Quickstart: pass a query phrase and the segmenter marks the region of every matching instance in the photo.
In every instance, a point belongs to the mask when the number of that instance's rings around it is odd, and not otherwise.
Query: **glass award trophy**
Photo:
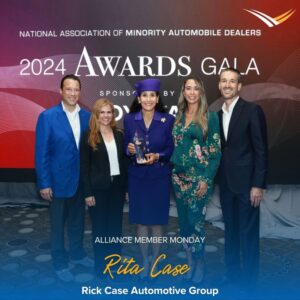
[[[147,161],[145,157],[145,151],[144,141],[143,137],[136,132],[135,132],[133,140],[134,146],[135,144],[136,156],[136,160],[138,164],[143,164]]]

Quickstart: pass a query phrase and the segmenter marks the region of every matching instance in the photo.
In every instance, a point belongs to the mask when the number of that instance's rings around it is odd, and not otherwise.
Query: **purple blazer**
[[[141,111],[135,113],[131,113],[125,116],[124,120],[125,142],[125,152],[131,159],[127,175],[142,178],[149,179],[159,178],[170,175],[171,170],[169,161],[174,148],[172,133],[174,118],[172,115],[165,113],[155,112],[149,129],[147,129],[143,120]],[[127,150],[128,143],[133,143],[133,139],[136,132],[144,138],[146,153],[159,153],[159,161],[151,165],[141,165],[136,163],[136,157],[129,154]]]

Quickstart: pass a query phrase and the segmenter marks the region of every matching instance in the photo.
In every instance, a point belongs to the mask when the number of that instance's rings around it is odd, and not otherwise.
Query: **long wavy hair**
[[[100,113],[103,106],[105,106],[109,105],[112,111],[112,119],[110,123],[111,128],[114,130],[116,129],[115,112],[113,103],[108,99],[106,98],[101,98],[97,100],[96,100],[92,110],[90,119],[89,123],[90,133],[88,139],[88,143],[92,148],[95,152],[97,149],[97,145],[102,142],[102,140],[100,132],[100,127],[98,119]]]
[[[206,95],[203,83],[199,78],[194,76],[191,76],[186,78],[182,85],[178,102],[178,112],[175,120],[175,124],[177,124],[182,121],[182,117],[186,111],[188,107],[187,101],[184,96],[184,92],[186,84],[188,80],[194,80],[194,81],[199,88],[200,90],[200,94],[197,113],[194,119],[194,122],[199,125],[199,126],[202,130],[204,138],[208,137],[207,136],[208,130],[208,107]]]

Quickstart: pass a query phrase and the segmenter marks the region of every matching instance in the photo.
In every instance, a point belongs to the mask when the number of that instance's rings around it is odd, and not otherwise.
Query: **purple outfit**
[[[172,134],[174,118],[171,114],[155,112],[152,122],[149,128],[147,129],[144,122],[141,110],[140,112],[127,114],[124,119],[125,141],[125,149],[127,149],[128,144],[133,142],[134,136],[136,132],[144,138],[145,148],[145,153],[159,153],[159,160],[151,165],[137,164],[135,155],[131,157],[131,162],[128,171],[129,214],[129,219],[130,223],[149,225],[163,225],[168,223],[170,195],[170,176],[171,172],[169,160],[174,148]]]

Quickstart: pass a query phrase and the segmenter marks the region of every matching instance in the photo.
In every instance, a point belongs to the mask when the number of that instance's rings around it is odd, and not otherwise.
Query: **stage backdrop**
[[[290,184],[299,183],[300,124],[299,117],[300,110],[299,67],[300,61],[299,38],[299,15],[300,9],[298,0],[274,1],[171,1],[166,0],[154,1],[83,1],[23,1],[12,0],[1,3],[0,34],[1,43],[0,70],[0,181],[34,181],[34,149],[36,120],[41,111],[60,102],[59,83],[64,75],[74,73],[82,79],[82,106],[91,108],[96,99],[105,96],[115,101],[119,126],[133,99],[133,86],[136,81],[149,77],[158,77],[162,82],[162,96],[168,111],[175,114],[179,90],[184,78],[192,73],[203,78],[211,110],[219,110],[221,105],[218,89],[218,75],[222,69],[229,66],[238,68],[244,75],[244,85],[242,95],[245,99],[259,103],[267,116],[270,157],[269,183]]]

